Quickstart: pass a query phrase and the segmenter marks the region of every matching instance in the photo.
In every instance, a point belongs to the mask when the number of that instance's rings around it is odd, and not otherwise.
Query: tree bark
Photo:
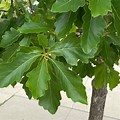
[[[99,89],[95,89],[94,84],[93,86],[94,81],[93,79],[92,84],[92,94],[91,105],[90,109],[89,118],[88,120],[102,120],[103,118],[105,104],[107,93],[107,88],[105,87],[103,87]]]

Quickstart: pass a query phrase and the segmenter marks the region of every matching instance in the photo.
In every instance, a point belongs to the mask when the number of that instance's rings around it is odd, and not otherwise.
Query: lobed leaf
[[[10,46],[6,47],[5,52],[3,52],[2,57],[3,61],[6,62],[10,61],[15,54],[16,54],[19,47],[19,44],[17,43],[15,43]]]
[[[20,32],[13,28],[10,28],[10,31],[6,31],[4,35],[3,34],[0,46],[5,48],[11,45],[15,42],[17,41],[21,34],[20,33]]]
[[[43,47],[47,47],[48,45],[48,40],[46,35],[42,34],[38,34],[37,36],[39,44],[40,45]]]
[[[47,32],[48,30],[48,26],[47,28],[46,24],[42,23],[28,22],[30,23],[25,23],[17,30],[21,33],[27,34],[30,33],[34,33]]]
[[[87,76],[91,77],[91,79],[93,75],[94,77],[94,68],[90,63],[86,64],[81,62],[82,61],[79,61],[77,66],[73,66],[72,69],[75,73],[76,73],[82,78],[86,77]]]
[[[48,83],[50,79],[50,74],[49,76],[47,62],[44,58],[38,65],[38,66],[31,71],[27,74],[28,80],[26,84],[27,88],[28,87],[32,94],[35,99],[36,97],[36,99],[40,97],[44,96],[45,92],[48,88]]]
[[[78,59],[84,63],[88,63],[89,62],[89,58],[95,57],[94,56],[94,52],[96,51],[93,51],[88,55],[83,52],[81,48],[79,43],[80,41],[81,40],[77,37],[76,36],[73,32],[72,34],[68,35],[65,39],[60,42],[57,43],[53,45],[54,46],[50,48],[49,53],[54,54],[59,56],[63,56],[69,64],[73,65],[77,65],[77,64]]]
[[[115,51],[110,45],[110,44],[107,40],[106,38],[103,43],[102,50],[101,51],[101,55],[103,58],[105,63],[110,66],[113,66],[114,64],[118,59],[117,57],[118,57]]]
[[[89,8],[91,11],[91,13],[93,17],[98,17],[96,16],[102,15],[102,16],[107,14],[109,10],[110,12],[111,10],[111,0],[89,0]]]
[[[26,85],[27,80],[28,82],[28,77],[26,75],[26,73],[25,73],[23,78],[22,79],[20,83],[23,85],[22,87],[24,90],[29,99],[33,98],[32,97],[32,94],[28,87]]]
[[[60,81],[62,88],[66,93],[68,97],[72,99],[74,102],[80,102],[86,104],[87,104],[87,99],[84,85],[82,83],[82,79],[73,72],[67,69],[62,63],[55,60],[51,60],[52,63],[55,70],[56,78]]]
[[[19,43],[20,46],[28,46],[26,47],[30,46],[30,39],[29,38],[31,37],[27,36],[24,36],[24,37]]]
[[[107,86],[107,83],[109,83],[109,86],[111,90],[119,84],[120,80],[119,73],[112,68],[107,66],[104,62],[103,64],[97,65],[95,69],[95,87],[98,89],[102,87],[103,86]]]
[[[17,82],[19,82],[21,79],[24,73],[25,72],[29,70],[31,66],[34,62],[40,55],[40,53],[38,52],[34,53],[19,53],[15,59],[10,63],[6,63],[0,64],[0,87],[5,87],[11,84],[16,81]]]
[[[61,13],[63,12],[74,11],[72,12],[78,11],[76,10],[80,7],[83,7],[85,4],[85,0],[55,0],[57,1],[53,4],[52,8],[52,12],[57,12]]]
[[[112,68],[111,67],[110,72],[108,76],[108,81],[107,81],[109,84],[109,86],[111,90],[117,86],[120,82],[120,80],[119,73]]]
[[[120,37],[113,35],[108,35],[109,38],[111,43],[115,45],[120,47]]]
[[[75,16],[76,18],[75,14],[71,13],[73,12],[70,12],[66,13],[62,13],[57,19],[55,23],[55,27],[56,27],[55,31],[57,35],[61,37],[61,36],[65,36],[68,32],[69,34],[69,32],[72,27],[74,20],[75,22]]]
[[[103,64],[98,65],[94,70],[96,70],[94,72],[95,76],[94,83],[95,83],[95,87],[98,89],[102,87],[102,86],[106,86],[107,84],[107,74],[106,76],[107,72],[107,65],[103,63]]]
[[[57,110],[59,105],[60,105],[61,95],[60,94],[60,90],[61,90],[57,82],[56,81],[54,76],[52,74],[51,79],[48,85],[48,89],[45,93],[45,95],[39,98],[39,105],[43,106],[45,110],[46,108],[50,113],[54,114]]]
[[[97,45],[100,43],[102,34],[103,34],[105,26],[106,25],[104,20],[103,17],[100,16],[95,18],[91,17],[90,11],[87,9],[86,8],[86,12],[84,16],[83,17],[83,35],[81,41],[81,46],[83,50],[86,54],[88,54],[95,48],[97,48]]]

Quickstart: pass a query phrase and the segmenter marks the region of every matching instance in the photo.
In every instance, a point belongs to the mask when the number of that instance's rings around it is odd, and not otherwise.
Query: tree
[[[83,79],[85,76],[94,77],[93,84],[93,94],[90,115],[89,120],[102,120],[105,100],[107,92],[107,86],[109,85],[110,90],[116,87],[120,82],[120,78],[118,72],[114,70],[113,65],[118,63],[120,56],[120,4],[119,0],[50,0],[37,0],[39,1],[31,0],[1,0],[0,3],[0,72],[0,88],[6,87],[9,85],[15,86],[17,83],[21,83],[29,99],[33,98],[38,100],[40,105],[47,109],[50,113],[54,114],[57,110],[60,103],[61,98],[60,91],[65,91],[68,97],[72,99],[75,102],[80,102],[87,105],[87,98],[85,88],[83,84]],[[97,96],[99,104],[94,101]]]

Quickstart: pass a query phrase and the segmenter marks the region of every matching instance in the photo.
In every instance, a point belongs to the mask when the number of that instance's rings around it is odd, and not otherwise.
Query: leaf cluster
[[[5,87],[19,83],[23,84],[23,88],[30,100],[33,96],[33,98],[39,101],[39,105],[43,106],[45,110],[46,109],[53,114],[57,111],[61,98],[61,91],[65,91],[67,96],[75,102],[80,102],[87,105],[87,98],[85,88],[83,84],[83,78],[87,76],[95,78],[94,86],[98,89],[103,86],[107,87],[108,84],[111,90],[119,84],[120,82],[119,72],[114,70],[114,64],[118,64],[120,56],[120,4],[119,0],[52,0],[8,0],[1,0],[0,3],[0,86],[1,88]]]

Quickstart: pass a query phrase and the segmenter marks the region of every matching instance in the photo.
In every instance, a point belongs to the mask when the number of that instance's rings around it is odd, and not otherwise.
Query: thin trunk
[[[88,120],[103,120],[103,118],[105,103],[107,94],[107,90],[106,87],[102,87],[101,89],[95,89],[94,85],[93,87],[93,83],[92,81],[92,88],[93,88],[92,93],[91,105],[90,109],[89,118]]]

